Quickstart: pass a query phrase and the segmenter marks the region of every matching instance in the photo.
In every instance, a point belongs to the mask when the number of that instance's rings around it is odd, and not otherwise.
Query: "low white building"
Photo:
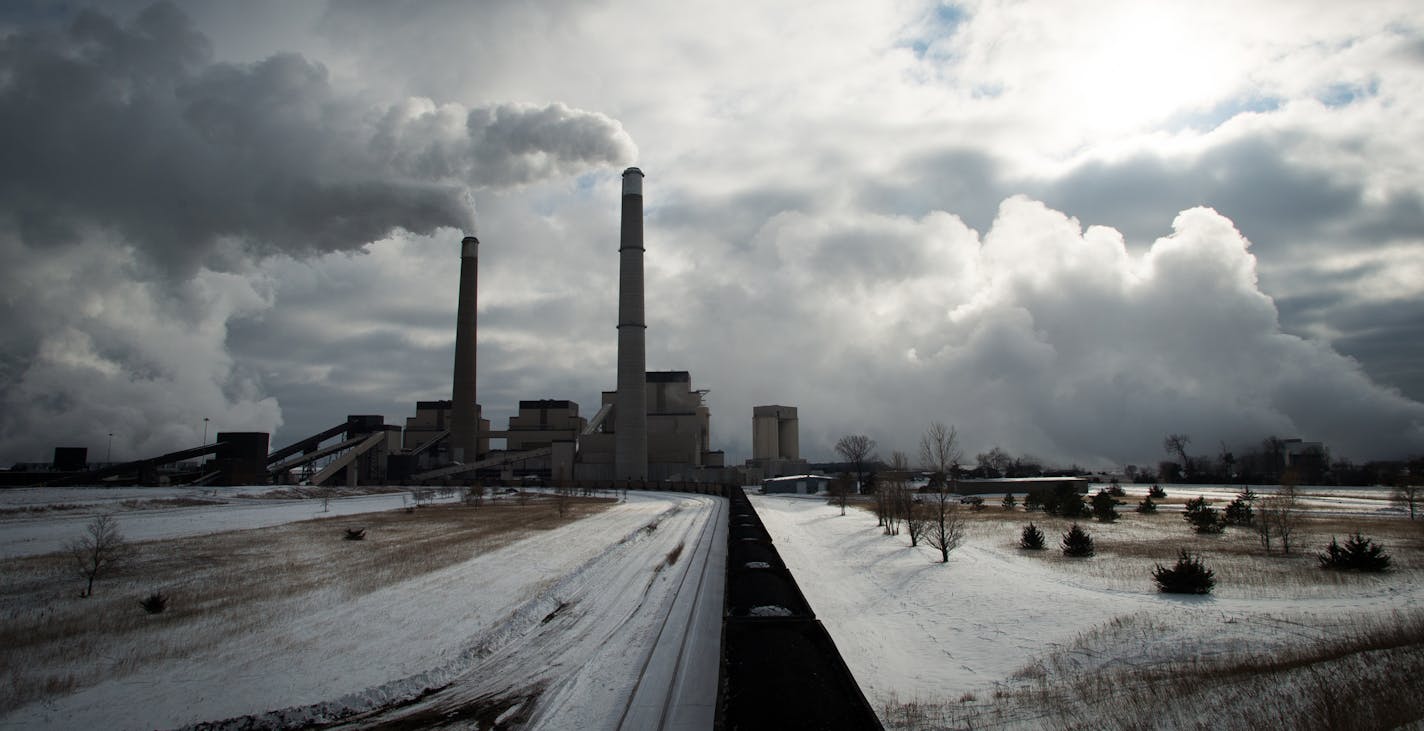
[[[762,484],[762,494],[813,494],[829,492],[829,486],[833,478],[823,475],[797,475],[763,479]]]

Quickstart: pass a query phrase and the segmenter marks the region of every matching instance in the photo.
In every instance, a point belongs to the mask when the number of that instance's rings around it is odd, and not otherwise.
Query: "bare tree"
[[[960,505],[951,493],[947,485],[941,484],[935,488],[926,506],[921,509],[927,512],[924,536],[925,542],[940,552],[942,563],[947,563],[949,553],[959,545],[963,537],[965,526],[964,518],[960,513]]]
[[[946,427],[942,422],[933,422],[923,436],[920,445],[920,456],[922,467],[932,473],[932,482],[943,486],[954,477],[963,456],[962,450],[958,444],[957,433],[955,427]]]
[[[560,517],[565,516],[573,500],[575,493],[575,488],[562,486],[556,487],[554,493],[556,509]]]
[[[1279,491],[1274,495],[1260,499],[1257,511],[1255,529],[1264,549],[1269,553],[1271,538],[1278,538],[1284,554],[1289,554],[1291,537],[1301,522],[1302,518],[1298,505],[1293,481],[1287,473]]]
[[[1235,480],[1235,465],[1237,461],[1236,457],[1228,448],[1224,440],[1220,442],[1221,448],[1218,457],[1222,481],[1229,484]]]
[[[1416,510],[1420,502],[1424,497],[1424,486],[1412,484],[1407,477],[1401,476],[1392,495],[1392,500],[1403,509],[1407,508],[1411,522],[1416,519]]]
[[[874,496],[874,507],[877,518],[877,525],[882,527],[885,535],[893,535],[894,476],[886,476],[879,481]]]
[[[872,455],[876,446],[876,441],[865,435],[845,435],[836,442],[835,449],[852,467],[855,475],[857,489],[862,489],[866,470],[866,463],[872,460]]]
[[[80,576],[88,581],[82,597],[92,596],[94,581],[124,561],[131,553],[129,546],[119,531],[116,522],[110,514],[95,516],[86,527],[86,534],[68,543],[66,547],[74,561],[75,567]]]
[[[1013,467],[1014,460],[1012,456],[996,445],[989,452],[976,455],[976,462],[980,470],[984,472],[986,477],[1008,477]]]
[[[1184,474],[1190,467],[1190,460],[1185,450],[1191,439],[1189,435],[1173,433],[1166,436],[1163,441],[1163,448],[1167,453],[1177,455],[1181,461],[1179,463]]]
[[[909,505],[913,503],[907,499],[908,483],[910,469],[909,458],[899,450],[892,452],[888,473],[876,491],[876,499],[877,511],[883,511],[883,523],[886,535],[898,535],[900,531],[900,523],[906,519]]]
[[[829,492],[831,499],[831,503],[840,506],[840,515],[845,516],[848,497],[853,490],[852,484],[852,479],[849,474],[842,474],[830,482],[828,486]]]

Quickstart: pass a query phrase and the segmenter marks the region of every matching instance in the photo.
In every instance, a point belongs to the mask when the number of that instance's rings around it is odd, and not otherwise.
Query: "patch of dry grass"
[[[1149,573],[1157,563],[1169,564],[1182,548],[1199,555],[1216,574],[1218,595],[1251,598],[1301,598],[1317,596],[1322,589],[1334,595],[1378,589],[1392,583],[1424,581],[1424,546],[1419,525],[1398,518],[1366,516],[1353,517],[1323,516],[1304,518],[1292,540],[1292,552],[1284,555],[1276,542],[1271,553],[1265,553],[1251,528],[1232,527],[1217,535],[1196,534],[1179,514],[1130,514],[1109,525],[1088,520],[1073,521],[1042,514],[1000,513],[996,519],[978,522],[978,534],[1008,547],[1016,546],[1022,526],[1031,521],[1044,531],[1051,550],[1037,553],[1036,560],[1112,589],[1153,591]],[[1394,559],[1393,571],[1380,575],[1321,570],[1315,557],[1334,536],[1343,536],[1357,530],[1383,544]],[[1061,536],[1074,521],[1085,527],[1093,536],[1097,555],[1089,559],[1066,559],[1056,549]]]
[[[300,612],[318,591],[338,602],[464,561],[513,542],[531,531],[549,530],[606,508],[611,500],[577,499],[562,518],[551,500],[535,499],[524,505],[498,504],[476,508],[448,505],[310,520],[266,528],[136,544],[136,557],[112,575],[99,581],[91,598],[78,598],[80,586],[68,556],[60,553],[6,560],[0,570],[0,713],[41,698],[117,676],[152,663],[182,657]],[[169,610],[149,616],[138,601],[157,589],[170,598]],[[364,541],[343,541],[345,527],[366,527]]]
[[[1424,521],[1410,521],[1400,517],[1362,514],[1346,516],[1304,508],[1304,517],[1292,541],[1292,553],[1283,555],[1276,540],[1271,553],[1265,553],[1251,528],[1229,527],[1220,535],[1197,535],[1179,512],[1135,513],[1125,504],[1117,522],[1101,524],[1090,517],[1068,519],[1018,508],[1008,511],[988,502],[982,510],[961,509],[969,537],[999,545],[1100,586],[1124,591],[1157,591],[1149,576],[1156,563],[1171,564],[1182,547],[1201,556],[1216,573],[1218,595],[1251,598],[1301,598],[1317,596],[1322,589],[1337,595],[1354,591],[1379,589],[1391,583],[1424,581]],[[1331,539],[1358,531],[1382,544],[1393,558],[1393,570],[1382,575],[1320,570],[1315,557]],[[1097,555],[1088,559],[1064,558],[1059,548],[1062,535],[1075,521],[1093,536]],[[1018,544],[1022,528],[1031,521],[1044,532],[1048,550],[1039,552],[1019,551]],[[859,498],[850,504],[874,515],[874,504]],[[904,540],[903,536],[885,540]]]
[[[54,512],[62,512],[89,509],[94,506],[87,504],[62,503],[47,503],[8,508],[0,508],[0,518],[16,516],[43,514]]]
[[[1314,628],[1308,634],[1255,644],[1234,638],[1216,644],[1231,644],[1230,651],[1180,643],[1180,626],[1144,615],[1115,619],[1079,637],[1077,641],[1023,668],[989,698],[977,703],[892,699],[880,709],[888,729],[992,728],[1140,729],[1149,728],[1205,728],[1250,731],[1262,728],[1322,729],[1391,729],[1419,722],[1424,716],[1424,700],[1407,680],[1424,671],[1424,611],[1410,610]],[[1083,658],[1123,656],[1123,644],[1175,648],[1155,657],[1105,665],[1084,665]],[[1291,622],[1281,618],[1260,618],[1264,621]]]
[[[225,501],[199,498],[183,497],[148,499],[142,500],[134,499],[121,501],[119,505],[128,510],[139,510],[160,509],[178,507],[192,507],[224,504]]]

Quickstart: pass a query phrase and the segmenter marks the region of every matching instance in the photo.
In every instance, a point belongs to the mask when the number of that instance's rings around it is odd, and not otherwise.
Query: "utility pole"
[[[208,442],[208,430],[209,420],[208,416],[203,418],[204,426],[203,446],[206,446]]]
[[[108,435],[108,446],[106,456],[106,462],[112,463],[112,439],[114,435],[111,431]]]

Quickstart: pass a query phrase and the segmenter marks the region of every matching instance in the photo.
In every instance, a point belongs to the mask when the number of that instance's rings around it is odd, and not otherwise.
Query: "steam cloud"
[[[254,315],[272,304],[258,282],[243,279],[255,256],[355,251],[398,230],[427,235],[443,227],[473,230],[470,190],[524,184],[632,160],[636,150],[617,121],[557,104],[466,107],[418,98],[377,105],[333,85],[323,65],[289,53],[248,65],[214,63],[209,42],[175,6],[160,2],[125,25],[95,10],[81,11],[65,29],[18,32],[0,39],[0,136],[7,140],[7,162],[0,170],[0,249],[6,257],[0,315],[8,324],[0,340],[0,460],[41,460],[56,443],[98,446],[114,431],[116,457],[197,443],[204,415],[228,429],[273,430],[281,421],[276,402],[263,396],[258,374],[237,373],[223,343],[229,317]]]
[[[1256,445],[1266,435],[1323,440],[1335,454],[1358,459],[1396,457],[1424,450],[1424,405],[1370,382],[1358,364],[1323,345],[1281,332],[1274,303],[1259,290],[1249,243],[1228,219],[1205,207],[1183,211],[1148,251],[1134,255],[1114,228],[1089,227],[1036,201],[1016,196],[1003,202],[991,227],[983,237],[943,211],[915,219],[848,212],[778,214],[758,233],[745,278],[745,310],[711,317],[726,288],[708,289],[691,321],[722,323],[758,321],[761,345],[737,339],[735,324],[702,336],[713,342],[740,342],[734,354],[699,352],[691,359],[716,375],[717,409],[745,415],[755,403],[778,399],[803,405],[803,451],[826,454],[837,435],[865,432],[878,440],[886,454],[896,448],[911,454],[930,419],[959,425],[970,456],[995,444],[1052,460],[1101,466],[1161,458],[1161,437],[1173,432],[1194,434],[1197,449],[1214,456],[1220,440],[1234,447]],[[797,373],[768,387],[768,374]],[[754,375],[744,382],[725,382],[737,372]],[[741,403],[729,403],[726,394],[748,394]],[[756,276],[756,272],[786,272],[786,277]]]

